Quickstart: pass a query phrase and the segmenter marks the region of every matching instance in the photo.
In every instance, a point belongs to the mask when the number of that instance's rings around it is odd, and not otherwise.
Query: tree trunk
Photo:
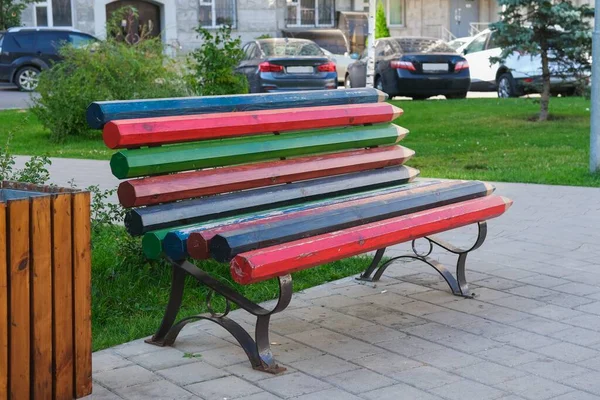
[[[542,91],[541,95],[540,108],[539,121],[546,121],[548,117],[549,112],[550,90],[550,74],[548,56],[547,49],[542,49],[541,53],[542,69]]]

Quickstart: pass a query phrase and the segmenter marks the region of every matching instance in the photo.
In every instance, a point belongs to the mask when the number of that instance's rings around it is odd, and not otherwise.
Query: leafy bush
[[[217,30],[212,32],[199,26],[196,30],[203,42],[199,48],[193,51],[188,59],[188,66],[191,72],[187,79],[192,90],[197,94],[202,96],[211,95],[241,94],[248,93],[248,83],[245,76],[235,72],[235,68],[244,57],[244,53],[241,48],[241,39],[231,37],[232,30],[230,26],[223,26]]]
[[[23,169],[14,170],[15,161],[15,157],[10,150],[10,143],[13,137],[13,132],[9,132],[8,138],[4,147],[0,147],[0,181],[4,180],[40,184],[46,183],[49,179],[49,172],[47,168],[51,164],[51,160],[45,156],[33,156],[25,164]]]
[[[142,40],[133,45],[113,39],[109,39],[83,48],[75,48],[71,46],[64,46],[59,50],[64,60],[41,74],[38,89],[40,97],[34,100],[34,106],[32,110],[46,128],[50,130],[52,141],[63,142],[67,137],[87,135],[91,133],[85,118],[85,112],[88,105],[94,101],[139,99],[183,96],[187,94],[185,83],[178,75],[173,66],[173,62],[164,55],[161,39],[152,39]]]
[[[390,32],[387,25],[387,19],[385,13],[385,9],[382,1],[377,1],[376,16],[375,37],[376,39],[386,37],[390,37]]]

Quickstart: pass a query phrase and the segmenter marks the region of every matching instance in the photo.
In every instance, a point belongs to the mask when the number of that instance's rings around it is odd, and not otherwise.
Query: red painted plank
[[[162,203],[272,185],[381,168],[402,164],[414,155],[414,151],[400,146],[383,147],[285,160],[259,163],[159,176],[127,181],[120,184],[118,191],[119,200],[124,207],[130,207]]]
[[[404,242],[493,218],[502,214],[512,205],[512,201],[499,195],[486,197],[391,219],[288,243],[237,255],[231,262],[231,273],[235,281],[241,284],[253,283],[327,263]]]
[[[342,209],[346,209],[381,200],[391,200],[409,196],[413,196],[428,192],[434,192],[442,190],[464,182],[466,181],[444,181],[436,184],[388,193],[355,200],[351,200],[317,208],[304,210],[235,224],[226,225],[191,233],[187,242],[187,250],[189,255],[195,259],[206,259],[210,258],[210,242],[213,237],[219,234],[247,228],[258,225],[265,226],[272,223],[280,221],[289,220],[313,214],[316,218],[320,214]],[[489,195],[493,191],[493,187],[489,185]]]
[[[223,138],[229,137],[298,130],[315,129],[351,125],[357,125],[390,122],[402,114],[402,110],[390,104],[384,103],[347,105],[255,111],[168,117],[133,119],[112,121],[104,126],[103,137],[106,145],[110,148],[125,148]]]

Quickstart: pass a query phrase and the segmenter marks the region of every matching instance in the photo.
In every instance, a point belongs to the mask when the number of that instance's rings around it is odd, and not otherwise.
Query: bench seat
[[[471,297],[465,274],[466,255],[482,245],[487,231],[486,221],[504,213],[513,202],[493,193],[492,185],[478,181],[416,179],[420,171],[405,165],[415,152],[399,144],[409,131],[393,123],[403,110],[385,102],[386,95],[372,88],[338,90],[93,103],[88,109],[87,120],[93,128],[102,128],[106,145],[116,151],[109,162],[114,176],[124,180],[118,187],[118,198],[126,212],[125,227],[132,236],[141,236],[144,254],[150,259],[165,258],[172,266],[171,293],[162,323],[148,343],[163,346],[173,344],[182,328],[191,321],[206,319],[226,328],[244,349],[253,367],[273,374],[281,371],[270,350],[269,331],[270,316],[287,308],[292,296],[292,273],[375,250],[375,256],[358,281],[377,281],[392,262],[399,258],[416,259],[434,267],[446,281],[454,295]],[[189,258],[227,263],[234,282],[245,285],[277,277],[280,289],[278,304],[271,310],[264,309],[190,262]],[[209,314],[187,317],[177,322],[187,275],[212,290],[206,300]],[[478,236],[471,248],[461,249],[436,238],[435,234],[472,224],[478,225]],[[254,339],[239,325],[227,317],[231,302],[257,317]],[[435,246],[457,255],[456,277],[430,254]],[[412,240],[414,254],[383,260],[386,247]],[[214,292],[226,298],[225,312],[215,311],[210,303]],[[422,238],[429,242],[429,251],[419,254],[413,241]]]

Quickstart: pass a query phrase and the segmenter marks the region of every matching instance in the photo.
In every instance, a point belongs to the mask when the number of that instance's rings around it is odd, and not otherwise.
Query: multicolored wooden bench
[[[171,295],[162,324],[149,342],[161,346],[173,344],[181,329],[191,321],[206,319],[221,325],[237,339],[255,369],[276,373],[281,370],[272,356],[269,339],[269,317],[287,308],[292,296],[291,273],[375,250],[374,260],[359,279],[377,282],[388,265],[399,258],[414,258],[433,266],[446,281],[455,295],[471,297],[464,272],[467,254],[481,246],[486,236],[486,220],[499,216],[512,204],[510,200],[492,194],[493,186],[479,181],[414,181],[419,171],[403,165],[415,152],[397,144],[409,131],[392,123],[403,111],[385,102],[387,96],[372,88],[316,92],[306,92],[92,103],[87,115],[90,126],[103,129],[105,144],[118,151],[112,156],[111,169],[116,177],[127,180],[120,184],[118,194],[121,204],[128,209],[124,224],[131,235],[143,235],[143,249],[149,259],[165,257],[173,266]],[[273,278],[279,278],[279,303],[271,310],[267,310],[224,285],[190,262],[189,258],[200,260],[209,258],[229,263],[232,279],[241,284],[250,284]],[[227,310],[222,314],[212,310],[210,296],[206,299],[210,315],[191,316],[174,323],[181,305],[185,278],[188,274],[227,300]],[[471,224],[478,224],[479,234],[473,246],[467,249],[457,248],[430,235]],[[231,302],[257,317],[254,339],[239,325],[227,317]],[[446,267],[429,256],[434,244],[457,255],[456,279]],[[388,246],[412,240],[414,254],[383,261],[384,251]],[[430,250],[424,255],[415,250],[414,239],[427,238]]]

